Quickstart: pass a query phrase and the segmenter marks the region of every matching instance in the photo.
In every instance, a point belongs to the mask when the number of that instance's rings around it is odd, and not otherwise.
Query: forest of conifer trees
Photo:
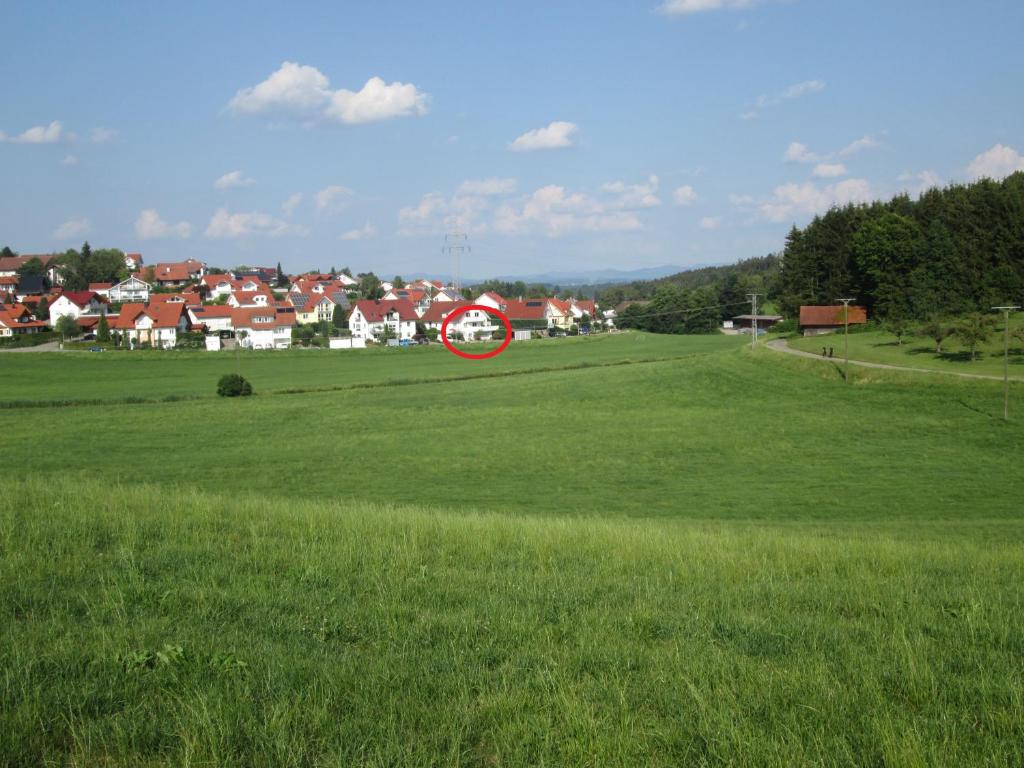
[[[777,300],[784,313],[792,317],[801,304],[833,304],[838,297],[851,296],[867,308],[870,318],[921,320],[989,310],[994,304],[1020,304],[1024,296],[1024,172],[1018,172],[999,182],[987,179],[970,184],[928,190],[916,201],[903,194],[887,202],[833,208],[802,229],[794,227],[787,237]]]

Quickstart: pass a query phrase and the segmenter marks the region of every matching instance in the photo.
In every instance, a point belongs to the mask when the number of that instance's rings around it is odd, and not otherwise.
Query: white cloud
[[[79,161],[77,157],[68,153],[61,162],[62,165],[69,166],[77,165]]]
[[[841,163],[818,163],[815,167],[812,173],[813,176],[819,178],[834,178],[845,175],[847,172],[846,166]]]
[[[371,223],[367,222],[363,227],[347,231],[340,236],[340,239],[346,241],[354,241],[368,239],[374,237],[377,233],[376,227]]]
[[[328,119],[347,124],[358,124],[411,115],[422,115],[426,113],[429,96],[412,84],[398,82],[386,83],[381,77],[370,77],[359,91],[344,89],[332,90],[328,78],[316,68],[287,61],[264,81],[253,86],[239,90],[227,105],[229,109],[240,114],[282,114],[301,119]]]
[[[289,196],[282,204],[281,208],[288,216],[292,215],[296,209],[301,203],[303,199],[303,194],[298,192]]]
[[[850,203],[869,202],[872,198],[871,186],[865,179],[850,179],[822,188],[810,182],[802,184],[786,184],[775,188],[772,198],[760,206],[760,213],[763,218],[775,222],[791,221],[798,216],[811,215],[822,212],[835,205],[844,205]]]
[[[969,165],[967,169],[969,176],[973,179],[988,178],[999,180],[1017,171],[1024,170],[1024,157],[1015,149],[1001,144],[997,144],[990,149],[978,155]]]
[[[340,211],[347,207],[351,200],[353,193],[352,189],[338,185],[331,185],[315,193],[314,198],[316,210],[320,213],[328,213]]]
[[[809,80],[789,86],[780,95],[780,100],[787,100],[796,99],[806,95],[823,91],[826,86],[825,82],[820,80]]]
[[[490,196],[511,194],[515,192],[517,185],[516,179],[512,178],[489,178],[478,180],[467,180],[462,183],[458,190],[459,194]]]
[[[0,132],[0,140],[7,141],[13,143],[36,144],[50,144],[59,142],[62,137],[62,125],[60,121],[52,121],[49,125],[32,127],[17,135],[13,136],[8,136]]]
[[[823,80],[814,79],[790,85],[782,91],[776,94],[763,94],[757,97],[754,108],[742,113],[741,117],[748,120],[758,117],[763,108],[779,106],[787,101],[795,100],[807,95],[824,91],[827,85]]]
[[[192,229],[191,225],[184,221],[173,224],[163,221],[155,209],[146,209],[141,212],[135,223],[135,233],[142,240],[174,237],[185,238],[190,237]]]
[[[432,192],[423,196],[417,206],[403,207],[399,212],[400,234],[408,236],[412,235],[437,233],[447,230],[456,229],[469,233],[483,233],[489,228],[481,219],[491,207],[493,196],[458,193],[449,199],[439,192]]]
[[[728,9],[736,10],[750,8],[755,4],[754,0],[666,0],[658,8],[659,12],[668,15],[688,15],[696,13]]]
[[[905,187],[905,191],[911,194],[919,196],[930,189],[943,186],[944,180],[934,171],[930,170],[926,170],[918,173],[904,173],[897,177],[897,181],[904,183],[913,182]]]
[[[636,214],[601,202],[582,193],[567,193],[564,187],[556,185],[548,185],[537,190],[524,201],[520,207],[509,204],[501,206],[495,213],[495,229],[505,234],[522,234],[539,231],[550,237],[556,237],[577,231],[598,232],[629,231],[642,229],[642,224]]]
[[[571,122],[555,121],[544,127],[531,130],[521,135],[509,144],[509,148],[513,151],[532,151],[549,149],[564,148],[573,146],[573,135],[578,131],[578,126]]]
[[[722,220],[721,217],[715,216],[717,217],[703,217],[700,221],[700,228],[706,230],[714,230],[719,228]]]
[[[91,142],[97,144],[107,143],[113,140],[117,135],[117,131],[112,129],[101,127],[96,127],[91,133]]]
[[[731,205],[741,208],[748,207],[755,203],[755,199],[751,195],[729,194],[728,199]]]
[[[251,212],[230,213],[226,208],[220,208],[213,216],[205,232],[207,237],[231,239],[252,236],[264,236],[275,237],[284,235],[294,231],[288,224],[265,213]]]
[[[806,164],[817,163],[825,158],[811,151],[805,144],[798,142],[792,142],[787,148],[783,156],[784,162]]]
[[[218,178],[214,183],[214,187],[221,190],[231,188],[252,186],[256,180],[245,176],[241,170],[236,170],[225,174]]]
[[[877,148],[882,145],[877,139],[871,136],[867,135],[854,141],[842,149],[838,153],[840,157],[847,157],[864,150]]]
[[[389,84],[379,77],[372,77],[365,84],[361,90],[357,92],[341,89],[332,94],[331,102],[325,111],[327,115],[343,123],[356,124],[371,122],[412,115],[419,116],[426,114],[427,110],[428,97],[417,89],[415,85],[396,82]]]
[[[601,191],[619,196],[610,204],[615,207],[630,210],[661,206],[661,201],[657,195],[659,180],[656,175],[650,175],[646,184],[627,184],[622,181],[609,182],[602,185]]]
[[[71,218],[60,225],[53,234],[54,239],[67,239],[76,238],[88,234],[91,227],[88,218]]]
[[[673,201],[676,206],[688,206],[696,202],[698,196],[693,187],[689,185],[684,185],[675,189],[673,193]]]

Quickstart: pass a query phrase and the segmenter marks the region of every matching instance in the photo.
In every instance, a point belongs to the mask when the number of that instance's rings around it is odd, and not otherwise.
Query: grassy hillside
[[[4,357],[0,424],[8,449],[0,512],[0,764],[225,765],[1018,765],[1024,760],[1024,533],[1018,484],[1024,421],[1001,421],[1001,384],[858,370],[847,387],[832,366],[743,347],[738,339],[630,335],[514,346],[491,365],[460,360],[440,349],[243,355],[241,365],[260,395],[231,401],[207,396],[233,355],[21,355]],[[140,387],[195,400],[125,404]],[[40,407],[47,400],[98,401],[91,405]],[[298,379],[321,391],[284,394]]]
[[[990,418],[1001,413],[1001,388],[995,383],[932,382],[908,388],[898,378],[861,379],[866,385],[848,389],[811,361],[778,360],[778,353],[751,354],[733,343],[723,349],[670,361],[520,374],[506,377],[227,400],[58,408],[0,409],[0,431],[19,449],[13,460],[16,475],[101,477],[126,482],[156,482],[219,492],[245,490],[292,498],[349,498],[521,513],[710,517],[945,517],[1015,515],[1019,501],[1006,481],[1018,465],[1006,442],[1021,439],[1021,427]],[[675,337],[671,349],[659,338],[627,335],[619,351],[656,345],[662,355],[700,349],[709,341]],[[353,380],[395,375],[368,355],[365,370],[354,370]],[[596,361],[610,347],[599,339],[566,349],[594,349]],[[181,361],[181,381],[200,383],[187,359]],[[89,379],[73,377],[83,395],[91,394]],[[266,391],[262,378],[251,374],[257,391]],[[478,362],[444,370],[477,370]],[[71,376],[78,358],[67,362]]]
[[[943,342],[942,353],[936,353],[934,342],[926,338],[911,336],[905,337],[901,346],[892,334],[879,331],[850,334],[849,339],[850,359],[944,371],[1002,376],[1004,371],[1003,350],[1003,327],[1001,323],[998,330],[993,333],[988,343],[978,347],[977,360],[970,360],[970,350],[954,337]],[[795,348],[819,354],[823,346],[833,345],[836,355],[842,355],[843,337],[841,333],[822,337],[795,338],[788,343]],[[1009,375],[1024,379],[1024,343],[1012,336],[1009,343]],[[1011,326],[1011,332],[1022,325],[1022,320],[1016,319]]]
[[[452,514],[342,502],[291,502],[244,495],[167,494],[159,487],[37,482],[10,487],[0,503],[0,608],[5,629],[0,745],[6,764],[237,765],[757,765],[1018,765],[1024,758],[1020,524],[810,525],[660,521],[607,521]]]
[[[466,362],[438,346],[335,351],[308,349],[232,352],[137,351],[77,352],[3,355],[4,382],[0,386],[0,404],[10,405],[23,401],[157,399],[168,397],[214,397],[217,379],[224,373],[239,372],[253,381],[258,395],[285,389],[315,389],[481,376],[536,369],[557,369],[583,365],[598,365],[667,358],[736,346],[737,340],[719,336],[703,336],[685,340],[642,334],[612,334],[586,338],[541,339],[513,344],[497,358]],[[488,348],[483,345],[473,345],[474,353]]]

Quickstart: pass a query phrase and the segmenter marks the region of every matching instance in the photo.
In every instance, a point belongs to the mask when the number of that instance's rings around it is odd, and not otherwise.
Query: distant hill
[[[533,274],[510,274],[493,276],[488,278],[476,278],[462,277],[461,282],[465,285],[479,284],[491,281],[514,282],[519,281],[530,284],[561,285],[572,285],[577,286],[621,283],[639,280],[651,280],[677,273],[684,268],[677,265],[664,265],[631,270],[608,269],[565,271],[557,271]],[[409,280],[423,277],[448,280],[452,277],[448,274],[417,274],[407,276]]]

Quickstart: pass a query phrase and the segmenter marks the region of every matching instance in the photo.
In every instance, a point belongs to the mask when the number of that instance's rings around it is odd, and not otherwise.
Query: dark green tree
[[[48,321],[50,316],[49,309],[49,302],[46,296],[40,297],[40,299],[36,307],[35,314],[36,319],[40,321]]]
[[[97,330],[96,335],[97,341],[104,342],[110,342],[110,331],[108,322],[105,314],[100,316],[97,326]]]

